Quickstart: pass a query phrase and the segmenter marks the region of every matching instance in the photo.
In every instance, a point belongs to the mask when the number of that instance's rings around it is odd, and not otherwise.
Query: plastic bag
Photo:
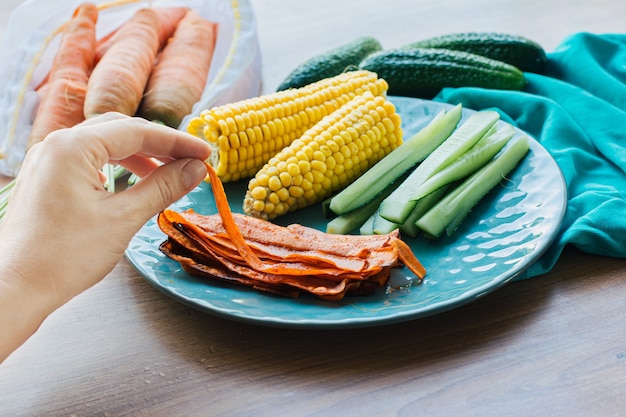
[[[28,0],[13,11],[0,50],[0,160],[0,174],[15,177],[23,160],[32,122],[38,103],[38,96],[34,89],[45,77],[58,47],[61,27],[84,0],[67,0],[63,2],[52,2],[48,0]],[[206,18],[218,23],[219,27],[213,59],[206,86],[201,99],[193,108],[192,113],[184,118],[179,129],[185,129],[190,119],[206,108],[259,95],[261,87],[261,59],[254,14],[251,4],[246,0],[128,0],[106,1],[91,0],[101,8],[96,29],[98,39],[116,29],[141,7],[169,7],[184,6],[192,8]]]

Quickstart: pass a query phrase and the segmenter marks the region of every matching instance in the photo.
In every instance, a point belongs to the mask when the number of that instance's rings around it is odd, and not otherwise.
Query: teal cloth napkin
[[[477,110],[489,108],[497,110],[503,118],[530,134],[543,145],[554,158],[562,171],[567,184],[568,200],[564,221],[558,235],[545,254],[519,278],[528,278],[540,275],[552,269],[566,245],[572,245],[585,252],[612,257],[626,257],[626,35],[577,33],[564,40],[548,57],[548,66],[542,74],[525,73],[528,83],[524,91],[503,91],[464,87],[443,89],[434,100],[452,103],[462,103],[465,107]]]

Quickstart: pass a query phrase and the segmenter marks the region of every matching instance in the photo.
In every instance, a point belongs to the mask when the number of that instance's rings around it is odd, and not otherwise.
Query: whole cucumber
[[[365,57],[376,51],[380,51],[382,47],[379,41],[372,37],[360,37],[351,42],[332,49],[311,58],[294,68],[282,82],[278,87],[276,91],[281,91],[290,88],[298,88],[320,80],[338,75],[350,69],[354,70]]]
[[[406,45],[405,48],[431,48],[448,49],[473,53],[510,64],[524,71],[541,73],[547,61],[547,56],[544,49],[536,42],[523,36],[513,34],[494,32],[459,32],[425,39]]]
[[[434,97],[443,87],[479,87],[493,89],[522,90],[526,84],[526,80],[521,70],[506,63],[470,53],[446,49],[430,48],[399,48],[386,50],[371,54],[360,63],[359,68],[377,73],[379,77],[385,79],[389,85],[389,94],[430,99]]]

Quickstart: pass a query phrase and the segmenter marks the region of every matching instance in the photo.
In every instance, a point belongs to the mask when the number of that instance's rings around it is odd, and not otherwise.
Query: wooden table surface
[[[510,284],[475,302],[442,314],[404,323],[379,327],[336,331],[276,329],[243,324],[201,313],[166,297],[141,278],[126,260],[121,260],[113,272],[98,285],[68,303],[46,320],[39,332],[0,366],[0,416],[345,416],[622,416],[626,407],[626,263],[622,260],[586,255],[568,247],[552,272],[533,279]],[[459,0],[423,1],[403,0],[320,1],[254,0],[263,60],[264,91],[271,91],[294,66],[310,56],[362,35],[375,35],[387,48],[430,36],[459,31],[501,31],[525,35],[541,43],[549,52],[570,33],[588,31],[597,33],[625,31],[626,2],[619,0],[572,1],[568,0]],[[3,0],[0,6],[1,25],[18,0]]]

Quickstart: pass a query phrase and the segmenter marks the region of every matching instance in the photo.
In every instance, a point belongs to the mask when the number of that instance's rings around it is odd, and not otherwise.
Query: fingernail
[[[182,167],[182,174],[183,182],[185,186],[188,190],[193,188],[205,178],[207,174],[206,168],[203,162],[197,159],[193,159]]]

